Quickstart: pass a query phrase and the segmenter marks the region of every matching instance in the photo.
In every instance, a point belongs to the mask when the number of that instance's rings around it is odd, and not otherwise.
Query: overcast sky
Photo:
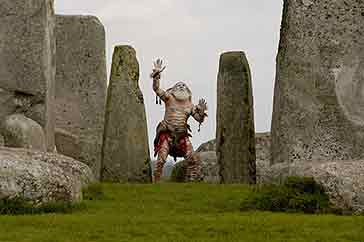
[[[152,83],[149,76],[154,58],[161,57],[167,62],[167,68],[162,77],[162,87],[166,88],[172,85],[177,81],[184,80],[192,90],[195,103],[200,97],[205,97],[209,105],[209,118],[202,128],[201,133],[197,133],[197,124],[192,126],[194,130],[194,136],[192,140],[196,149],[201,143],[215,138],[216,114],[216,83],[219,57],[224,51],[241,50],[247,54],[252,73],[254,97],[256,132],[270,131],[274,80],[275,76],[275,59],[278,47],[280,23],[282,12],[282,0],[76,0],[55,0],[57,14],[88,14],[98,16],[106,28],[108,72],[110,68],[113,48],[116,45],[132,45],[136,50],[141,69],[140,85],[145,98],[148,121],[150,145],[154,137],[156,124],[163,118],[163,107],[155,104],[155,97],[152,90]],[[196,122],[190,120],[191,124]]]

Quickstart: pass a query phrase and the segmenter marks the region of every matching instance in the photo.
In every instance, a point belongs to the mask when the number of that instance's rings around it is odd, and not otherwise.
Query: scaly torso
[[[177,135],[180,134],[184,134],[188,132],[187,125],[187,121],[191,114],[192,108],[192,102],[188,101],[181,102],[174,99],[169,102],[166,103],[166,107],[164,119],[164,122],[167,126],[169,130],[173,133]]]

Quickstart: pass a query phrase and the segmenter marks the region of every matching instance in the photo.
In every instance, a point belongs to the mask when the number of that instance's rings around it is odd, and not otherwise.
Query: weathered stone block
[[[53,153],[47,153],[24,149],[4,148],[0,148],[0,199],[22,199],[36,206],[48,203],[61,202],[68,202],[72,203],[82,201],[82,189],[95,182],[95,179],[90,168],[86,165],[69,157]]]
[[[139,75],[139,65],[136,56],[135,50],[129,46],[117,46],[114,50],[110,81],[109,83],[103,148],[103,161],[102,178],[104,181],[123,182],[151,182],[150,161],[146,116],[143,96],[138,85]]]
[[[0,115],[0,119],[15,113],[22,113],[31,118],[42,125],[45,131],[48,150],[54,151],[54,117],[53,112],[55,65],[54,57],[55,51],[54,26],[55,22],[54,17],[53,0],[1,0],[0,5],[0,102],[1,108]],[[42,113],[37,115],[37,110],[41,106]],[[35,115],[39,120],[34,119]]]
[[[196,152],[196,154],[198,158],[201,163],[201,181],[207,183],[213,183],[217,184],[220,183],[219,166],[217,162],[216,152],[214,151],[205,151],[201,152]],[[174,182],[186,182],[186,174],[187,170],[188,162],[186,159],[175,164],[172,171],[171,177],[171,181]]]
[[[217,154],[220,170],[221,182],[226,183],[255,183],[256,179],[256,163],[254,119],[252,87],[250,70],[248,62],[243,52],[229,52],[221,55],[218,78],[217,91]]]
[[[202,144],[196,151],[196,152],[200,159],[202,168],[202,181],[210,183],[219,183],[220,181],[219,167],[219,164],[217,163],[216,150],[216,139],[214,139]],[[270,149],[271,143],[270,132],[264,133],[255,133],[256,147],[256,175],[257,183],[261,183],[263,178],[267,177],[270,170]],[[171,177],[171,181],[176,182],[185,182],[185,173],[187,165],[187,161],[183,159],[183,161],[176,163],[173,168]],[[215,155],[211,154],[215,152]]]
[[[364,23],[363,19],[364,7],[364,1],[350,0],[325,1],[299,0],[285,0],[279,49],[277,60],[277,72],[275,88],[273,117],[272,124],[272,163],[291,162],[302,160],[307,161],[341,160],[360,159],[364,158],[364,92],[364,37]]]
[[[105,31],[103,25],[96,17],[90,16],[65,16],[57,15],[56,22],[57,69],[56,74],[56,143],[57,151],[63,154],[74,158],[87,164],[93,170],[95,177],[100,178],[101,162],[102,143],[104,127],[104,119],[106,99],[107,83],[105,45]]]
[[[0,127],[1,127],[4,140],[4,146],[8,147],[19,148],[23,148],[36,150],[46,152],[46,145],[44,132],[42,127],[38,123],[33,120],[26,117],[22,114],[12,114],[14,115],[7,116],[1,124]]]
[[[341,160],[339,161],[301,161],[280,163],[266,168],[266,170],[260,178],[260,183],[265,184],[280,183],[288,177],[290,176],[307,177],[313,177],[315,181],[323,187],[333,205],[338,208],[355,212],[361,215],[364,211],[364,160],[348,161]]]

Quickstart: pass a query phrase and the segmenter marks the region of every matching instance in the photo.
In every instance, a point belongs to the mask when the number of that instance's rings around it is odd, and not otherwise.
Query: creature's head
[[[186,84],[182,82],[178,82],[171,88],[167,90],[167,92],[174,96],[177,100],[182,101],[191,100],[192,98],[192,93]]]

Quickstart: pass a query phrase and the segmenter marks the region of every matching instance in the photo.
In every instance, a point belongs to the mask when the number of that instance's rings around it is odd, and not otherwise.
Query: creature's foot
[[[160,177],[156,176],[155,177],[154,175],[152,180],[153,184],[157,184],[160,183],[160,179],[161,181]]]
[[[194,176],[190,177],[192,176],[187,176],[185,180],[186,182],[193,183],[199,183],[203,181],[203,180],[201,176]]]

